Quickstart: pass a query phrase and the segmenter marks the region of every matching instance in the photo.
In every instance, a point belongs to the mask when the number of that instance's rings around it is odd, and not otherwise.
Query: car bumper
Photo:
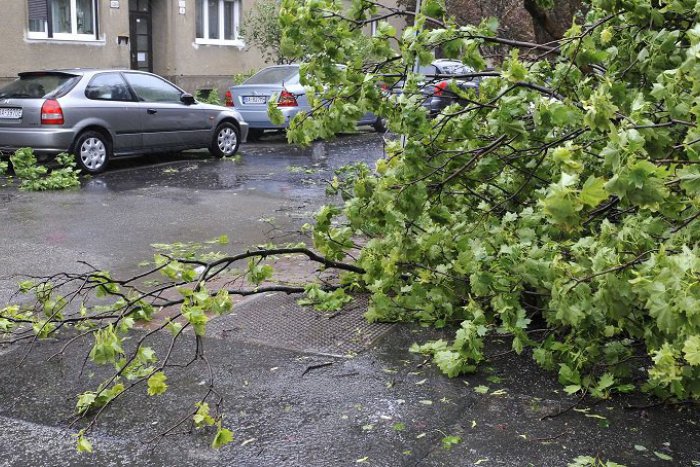
[[[63,152],[67,152],[75,138],[75,133],[72,129],[52,128],[0,128],[0,152],[5,153],[14,153],[17,149],[25,147],[31,147],[36,155],[55,155]]]
[[[279,108],[285,120],[283,124],[278,125],[271,122],[268,115],[267,110],[248,110],[236,108],[250,128],[257,129],[283,129],[288,127],[291,119],[300,112],[304,111],[304,109],[297,107],[293,108]]]
[[[247,138],[249,130],[249,124],[246,122],[238,121],[240,133],[241,142],[247,142]]]

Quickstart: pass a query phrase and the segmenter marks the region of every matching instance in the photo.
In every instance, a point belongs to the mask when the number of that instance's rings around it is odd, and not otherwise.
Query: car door
[[[137,97],[141,111],[143,132],[143,143],[145,148],[156,151],[207,145],[206,139],[210,133],[212,124],[207,117],[206,113],[198,110],[196,104],[187,105],[180,100],[184,92],[166,80],[152,74],[133,72],[123,72],[124,76]]]
[[[119,72],[105,72],[94,75],[87,84],[85,90],[85,96],[87,100],[84,115],[86,119],[97,120],[95,123],[102,125],[109,129],[114,136],[113,149],[115,154],[136,152],[141,150],[143,144],[142,133],[142,115],[137,101]]]

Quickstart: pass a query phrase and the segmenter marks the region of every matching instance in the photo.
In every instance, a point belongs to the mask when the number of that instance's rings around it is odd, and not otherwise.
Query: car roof
[[[84,75],[108,72],[129,72],[147,74],[153,74],[144,71],[119,68],[64,68],[62,69],[34,70],[17,73],[19,77],[26,76],[48,74],[61,74],[80,75]]]

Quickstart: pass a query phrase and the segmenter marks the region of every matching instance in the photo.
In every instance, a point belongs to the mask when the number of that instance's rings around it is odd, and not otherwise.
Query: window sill
[[[58,34],[50,38],[45,35],[28,33],[26,39],[31,42],[42,43],[84,44],[97,45],[103,45],[107,42],[103,39],[97,39],[91,35],[82,35]]]
[[[195,38],[195,44],[204,45],[231,46],[241,48],[245,47],[245,43],[242,39],[232,40],[209,39],[199,38]]]

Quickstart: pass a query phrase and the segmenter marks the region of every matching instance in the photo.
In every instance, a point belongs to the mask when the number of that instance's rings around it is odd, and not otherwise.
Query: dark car
[[[459,61],[444,59],[436,59],[431,64],[418,67],[417,73],[420,77],[420,91],[423,97],[422,104],[434,117],[443,109],[453,103],[465,104],[466,102],[459,91],[465,91],[472,89],[478,93],[479,79],[468,75],[474,74],[474,70]],[[391,92],[400,95],[403,91],[404,80],[399,80],[391,86]]]
[[[424,105],[429,111],[431,115],[436,115],[449,105],[456,103],[463,105],[467,102],[462,96],[470,89],[478,93],[479,79],[467,76],[473,74],[474,70],[458,61],[443,59],[438,59],[425,67],[421,67],[419,71],[426,79],[422,92],[425,96]]]
[[[0,153],[10,153],[22,147],[31,147],[37,155],[53,156],[65,151],[74,154],[81,169],[88,173],[98,173],[104,170],[112,157],[200,148],[208,148],[213,155],[219,157],[230,156],[236,153],[240,143],[247,137],[248,125],[234,109],[197,102],[191,95],[163,78],[146,72],[127,70],[92,70],[74,69],[21,73],[18,79],[0,88]]]

